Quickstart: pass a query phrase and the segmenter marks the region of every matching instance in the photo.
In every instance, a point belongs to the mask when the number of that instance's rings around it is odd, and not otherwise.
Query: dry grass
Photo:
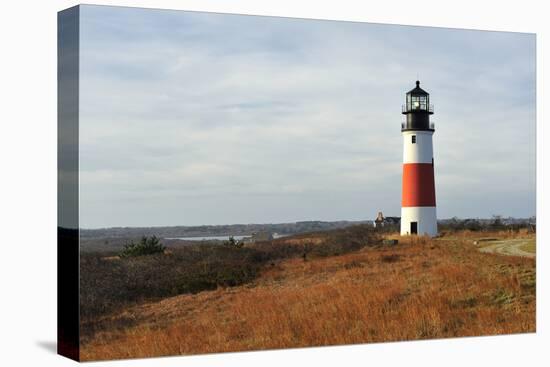
[[[521,246],[520,247],[521,250],[530,253],[536,253],[536,243],[534,239],[532,239],[527,243]]]
[[[505,229],[497,231],[473,231],[469,230],[453,231],[444,232],[442,235],[442,238],[453,239],[451,238],[460,239],[476,239],[493,238],[504,239],[519,238],[534,237],[535,235],[527,228],[516,229],[518,230],[509,229]]]
[[[401,239],[400,244],[392,247],[365,248],[354,253],[305,261],[296,258],[283,261],[265,270],[257,280],[248,285],[168,298],[159,302],[140,305],[110,317],[103,330],[81,344],[82,360],[91,360],[157,356],[344,344],[530,332],[535,332],[535,263],[533,259],[479,253],[472,244],[473,234],[461,233],[450,240],[433,240],[425,238]],[[508,234],[490,233],[496,237]],[[133,320],[126,324],[120,320]]]

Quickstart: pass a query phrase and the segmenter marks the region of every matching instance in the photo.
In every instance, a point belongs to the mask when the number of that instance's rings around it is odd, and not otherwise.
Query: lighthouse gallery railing
[[[418,110],[422,110],[430,112],[430,113],[434,113],[434,105],[432,104],[427,105],[423,103],[422,103],[417,106],[415,106],[411,103],[409,102],[403,105],[402,106],[402,112],[408,112]]]
[[[433,121],[429,123],[429,127],[431,130],[435,130],[435,121],[434,123]],[[402,122],[401,125],[401,129],[405,129],[407,125],[407,123],[406,122]]]

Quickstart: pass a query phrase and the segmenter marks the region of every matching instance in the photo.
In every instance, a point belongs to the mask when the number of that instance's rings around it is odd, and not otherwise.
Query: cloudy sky
[[[80,218],[82,227],[180,225],[288,222],[302,220],[372,220],[380,209],[387,215],[400,216],[402,154],[401,105],[418,76],[435,106],[435,126],[434,145],[438,217],[489,217],[494,214],[521,217],[535,215],[535,35],[529,34],[478,31],[174,11],[92,6],[81,8],[80,111]]]

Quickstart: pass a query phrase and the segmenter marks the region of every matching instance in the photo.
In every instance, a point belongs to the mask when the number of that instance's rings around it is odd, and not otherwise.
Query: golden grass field
[[[157,302],[140,304],[106,317],[100,330],[81,344],[81,360],[110,359],[316,346],[531,332],[535,332],[535,259],[482,252],[472,242],[480,233],[461,232],[435,239],[419,237],[399,238],[399,245],[366,247],[358,251],[338,256],[303,259],[299,257],[275,263],[263,270],[259,278],[246,285],[172,297]],[[482,235],[502,239],[518,237],[534,241],[534,234],[521,233],[513,235],[502,232]]]

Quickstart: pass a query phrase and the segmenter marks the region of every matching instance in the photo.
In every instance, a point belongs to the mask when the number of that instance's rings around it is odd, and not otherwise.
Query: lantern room
[[[429,115],[433,114],[433,105],[430,105],[429,94],[420,87],[420,81],[417,80],[415,88],[409,91],[406,95],[406,102],[402,107],[402,113],[407,116],[407,120],[402,125],[402,131],[411,130],[434,130],[433,124],[430,124]]]

